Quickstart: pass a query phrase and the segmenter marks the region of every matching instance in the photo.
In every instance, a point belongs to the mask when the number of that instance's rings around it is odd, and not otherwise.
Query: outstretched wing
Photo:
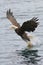
[[[31,31],[33,32],[38,25],[40,23],[36,21],[40,20],[36,17],[33,17],[32,19],[25,22],[23,24],[21,27],[24,31],[32,32]]]
[[[13,14],[10,9],[6,12],[7,17],[13,25],[19,28],[20,27],[19,22],[18,24],[16,20],[13,15]]]

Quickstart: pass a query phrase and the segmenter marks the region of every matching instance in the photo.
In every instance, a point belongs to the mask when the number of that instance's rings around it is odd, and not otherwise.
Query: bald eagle
[[[33,32],[37,27],[39,23],[39,22],[36,21],[40,20],[36,17],[33,17],[33,18],[29,20],[24,22],[21,27],[20,25],[16,20],[13,15],[13,11],[12,13],[10,9],[6,12],[7,19],[8,18],[13,25],[13,29],[14,28],[16,33],[20,36],[21,36],[22,39],[26,41],[30,41],[30,39],[27,35],[26,31],[29,32]]]

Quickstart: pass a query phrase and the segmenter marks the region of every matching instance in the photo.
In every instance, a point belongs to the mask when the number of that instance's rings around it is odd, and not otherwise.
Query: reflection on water
[[[32,64],[36,64],[34,65],[38,64],[39,60],[40,62],[40,57],[42,57],[38,55],[38,50],[34,50],[24,49],[25,50],[20,50],[18,54],[23,57],[24,57],[24,60],[20,63],[23,64],[29,65],[31,63]]]

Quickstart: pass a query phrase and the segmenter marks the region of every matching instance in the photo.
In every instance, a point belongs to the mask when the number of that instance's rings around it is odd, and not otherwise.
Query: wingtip
[[[10,8],[8,11],[7,9],[6,15],[9,16],[9,15],[13,17],[15,17],[13,15],[13,11],[12,13]]]
[[[38,17],[34,17],[30,20],[37,21],[40,19]]]

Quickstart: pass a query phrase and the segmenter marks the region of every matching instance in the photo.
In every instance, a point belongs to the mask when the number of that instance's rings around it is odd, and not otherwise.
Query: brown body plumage
[[[36,21],[40,20],[36,18],[38,17],[34,17],[30,20],[24,22],[22,26],[19,25],[19,22],[18,24],[16,20],[13,15],[13,13],[9,10],[11,9],[9,9],[6,14],[8,19],[9,19],[14,26],[16,26],[15,29],[15,31],[18,35],[22,37],[22,39],[30,41],[29,37],[28,37],[26,32],[24,31],[33,32],[38,25],[39,23]]]

